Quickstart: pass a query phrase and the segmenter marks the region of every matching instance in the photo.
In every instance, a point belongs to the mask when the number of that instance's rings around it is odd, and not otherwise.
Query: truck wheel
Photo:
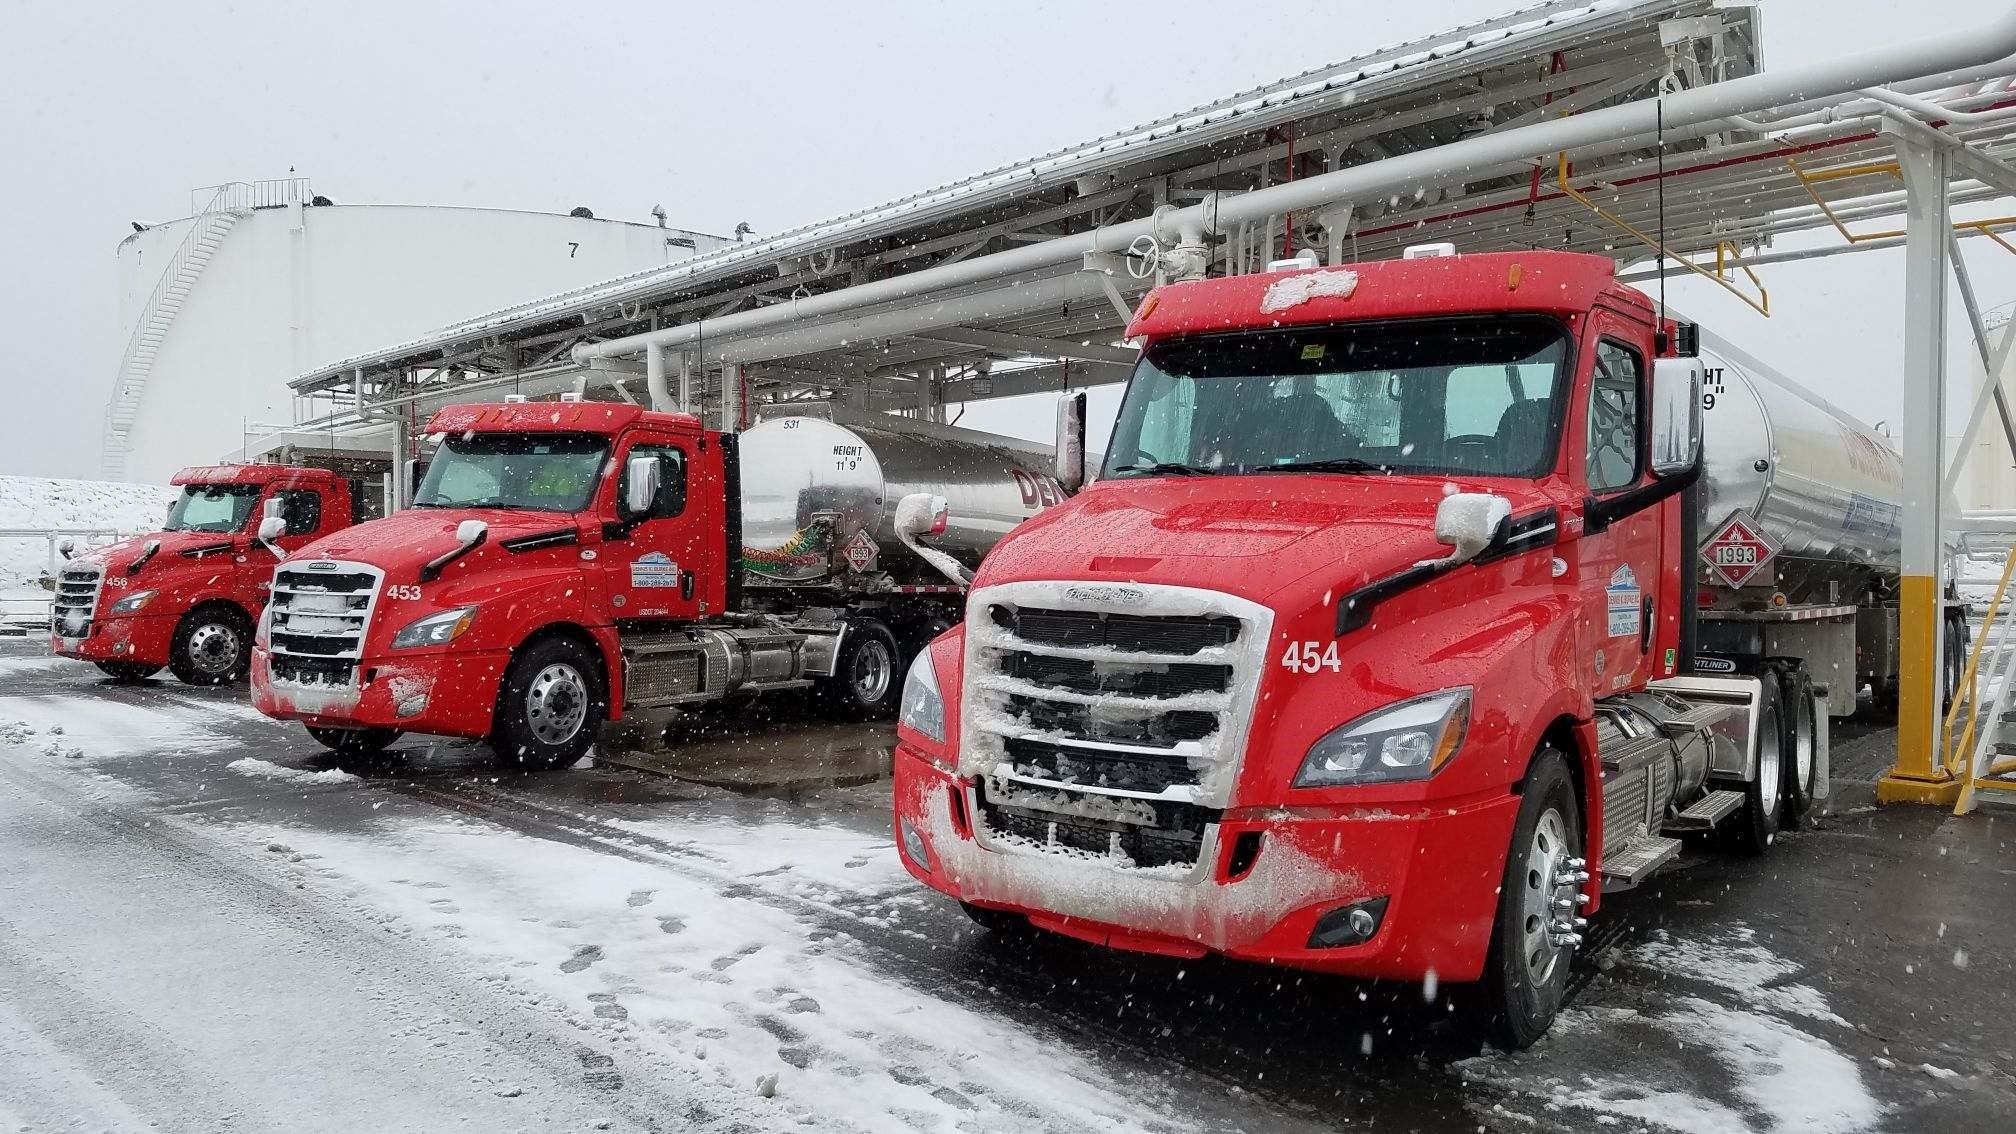
[[[1752,855],[1761,855],[1770,848],[1778,832],[1783,800],[1781,789],[1784,782],[1784,707],[1781,703],[1777,680],[1761,681],[1756,764],[1756,774],[1744,788],[1746,804],[1730,824],[1730,836],[1737,850]]]
[[[1587,879],[1578,806],[1565,755],[1550,746],[1537,752],[1522,791],[1520,809],[1508,852],[1485,970],[1473,1008],[1489,1040],[1506,1051],[1528,1048],[1548,1030],[1564,999],[1575,947],[1579,944],[1578,898]]]
[[[580,759],[594,743],[609,710],[599,662],[588,648],[571,638],[545,638],[522,650],[511,664],[499,692],[490,744],[501,761],[530,769],[565,768]]]
[[[179,679],[188,684],[200,686],[221,686],[244,680],[249,664],[252,628],[245,616],[234,607],[213,605],[197,608],[180,621],[171,640],[169,667]]]
[[[99,661],[94,664],[114,681],[123,684],[139,682],[151,676],[163,667],[134,662],[112,661]]]
[[[1817,721],[1813,704],[1813,689],[1810,677],[1802,666],[1794,665],[1783,670],[1780,675],[1781,709],[1781,759],[1783,771],[1781,819],[1786,829],[1797,829],[1805,823],[1815,799],[1817,784]]]
[[[379,754],[404,734],[401,730],[390,728],[341,728],[306,726],[308,733],[321,745],[340,756],[359,757]]]
[[[848,719],[887,719],[896,713],[902,676],[894,635],[879,621],[865,618],[850,622],[838,654],[833,675],[819,681],[818,692],[822,703],[829,712]]]

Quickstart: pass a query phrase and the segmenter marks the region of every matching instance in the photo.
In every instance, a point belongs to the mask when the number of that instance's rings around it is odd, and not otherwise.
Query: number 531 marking
[[[1336,640],[1325,643],[1315,641],[1289,642],[1280,663],[1293,672],[1304,674],[1313,674],[1326,668],[1333,672],[1341,672],[1341,665]]]

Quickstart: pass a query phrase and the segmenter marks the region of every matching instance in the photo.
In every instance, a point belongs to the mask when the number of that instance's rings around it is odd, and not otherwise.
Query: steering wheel
[[[1468,468],[1479,468],[1494,454],[1499,439],[1493,434],[1463,434],[1448,437],[1444,442],[1444,455],[1450,464]]]

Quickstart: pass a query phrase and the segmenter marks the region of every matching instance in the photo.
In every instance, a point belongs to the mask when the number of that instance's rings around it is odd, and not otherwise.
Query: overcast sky
[[[744,219],[766,234],[1068,144],[1323,63],[1504,11],[1514,0],[1439,0],[1403,5],[1274,2],[1040,3],[449,3],[47,4],[0,0],[8,50],[0,58],[0,207],[7,252],[0,278],[0,384],[11,404],[0,418],[0,473],[96,476],[100,419],[117,359],[114,249],[131,222],[186,215],[191,187],[300,173],[337,201],[489,206],[562,212],[585,203],[601,216],[645,221],[661,201],[674,225],[724,233]],[[1897,418],[1901,315],[1900,254],[1878,252],[1768,270],[1775,317],[1766,321],[1693,285],[1676,285],[1672,297],[1720,331],[1868,420]],[[1767,66],[1779,67],[1984,20],[2000,6],[1988,0],[1768,0],[1765,16]],[[1985,303],[2016,299],[2016,258],[1967,242]]]

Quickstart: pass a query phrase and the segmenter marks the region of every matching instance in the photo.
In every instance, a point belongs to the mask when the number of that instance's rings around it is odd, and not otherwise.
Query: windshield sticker
[[[1607,591],[1608,637],[1632,637],[1640,634],[1642,613],[1639,583],[1629,564],[1618,568],[1611,577]]]
[[[679,565],[663,552],[651,552],[632,561],[630,567],[631,587],[636,588],[669,588],[679,586]]]
[[[1326,355],[1326,344],[1321,343],[1305,344],[1301,349],[1300,358],[1305,361],[1320,360]]]

